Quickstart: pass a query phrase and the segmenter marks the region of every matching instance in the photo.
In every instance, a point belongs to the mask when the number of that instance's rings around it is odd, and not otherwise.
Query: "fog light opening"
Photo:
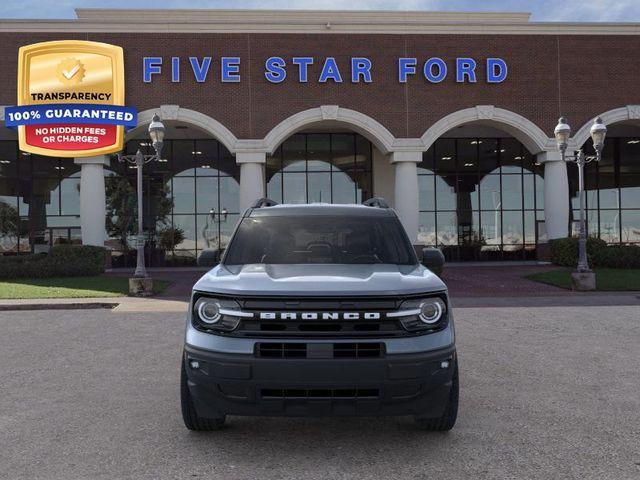
[[[450,364],[450,361],[448,360],[443,360],[445,361],[441,361],[440,366],[441,369],[448,369]]]
[[[199,363],[197,360],[190,360],[189,363],[190,368],[196,370],[200,368],[200,364]]]

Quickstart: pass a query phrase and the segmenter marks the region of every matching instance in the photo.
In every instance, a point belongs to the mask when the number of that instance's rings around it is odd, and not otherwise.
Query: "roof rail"
[[[380,208],[386,209],[390,208],[386,200],[380,197],[373,197],[363,202],[364,206]]]
[[[251,208],[257,209],[258,208],[269,207],[274,206],[279,204],[275,201],[268,198],[260,198],[253,202],[250,207]]]

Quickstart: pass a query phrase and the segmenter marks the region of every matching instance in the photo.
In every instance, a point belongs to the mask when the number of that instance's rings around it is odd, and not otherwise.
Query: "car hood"
[[[403,295],[447,290],[445,284],[433,273],[421,265],[393,265],[381,264],[363,265],[313,264],[278,265],[268,264],[250,264],[229,266],[218,265],[199,279],[193,290],[217,293],[239,295],[318,296],[344,296]]]

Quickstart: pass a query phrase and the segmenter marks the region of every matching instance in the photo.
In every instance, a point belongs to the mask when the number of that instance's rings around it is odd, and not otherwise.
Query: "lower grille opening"
[[[334,358],[374,358],[383,356],[383,343],[334,343]]]
[[[384,356],[384,343],[341,343],[325,344],[328,349],[327,353],[323,352],[321,357],[317,357],[317,350],[310,350],[306,343],[280,343],[262,342],[256,344],[256,355],[260,357],[269,358],[306,358],[309,352],[309,358],[333,358],[348,359],[371,358],[379,358]]]
[[[257,352],[260,357],[275,358],[306,358],[307,352],[307,347],[305,343],[261,343],[257,345]]]
[[[261,398],[292,399],[363,399],[380,398],[379,389],[371,388],[343,389],[288,389],[283,389],[265,388],[261,390]]]

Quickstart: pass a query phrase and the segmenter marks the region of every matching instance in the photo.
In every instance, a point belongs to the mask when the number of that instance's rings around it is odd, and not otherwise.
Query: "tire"
[[[458,409],[459,397],[459,387],[458,366],[456,361],[452,380],[452,384],[449,397],[443,415],[438,418],[415,417],[415,422],[420,429],[427,431],[438,431],[442,432],[451,430],[454,426],[456,422]]]
[[[194,431],[211,431],[220,430],[223,426],[226,419],[226,415],[216,418],[203,418],[198,416],[191,397],[187,383],[187,376],[183,359],[182,363],[181,374],[181,410],[184,423],[187,429]]]

